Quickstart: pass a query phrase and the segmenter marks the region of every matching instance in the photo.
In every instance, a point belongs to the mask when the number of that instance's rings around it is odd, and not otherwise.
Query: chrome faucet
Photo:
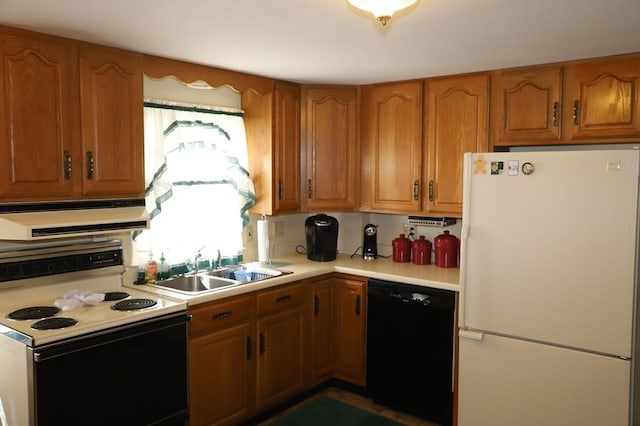
[[[216,268],[218,268],[218,269],[222,267],[222,260],[221,253],[220,249],[217,249],[217,255],[216,264]]]
[[[194,273],[196,273],[197,274],[199,270],[199,260],[202,256],[201,252],[205,247],[205,245],[204,245],[198,249],[194,258]]]

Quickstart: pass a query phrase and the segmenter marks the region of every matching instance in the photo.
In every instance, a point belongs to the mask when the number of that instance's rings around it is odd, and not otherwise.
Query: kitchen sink
[[[201,274],[194,275],[180,276],[156,282],[155,284],[151,284],[152,286],[160,288],[165,288],[187,293],[198,293],[240,284],[235,280],[226,278],[205,276]]]
[[[235,265],[233,266],[220,268],[174,277],[151,284],[152,287],[171,290],[187,294],[195,294],[218,290],[240,285],[250,282],[260,281],[292,273],[262,266],[244,265]]]
[[[262,266],[252,265],[238,265],[236,266],[232,266],[214,269],[204,272],[205,276],[223,278],[235,280],[243,282],[254,281],[258,281],[284,275],[290,273],[290,272]]]

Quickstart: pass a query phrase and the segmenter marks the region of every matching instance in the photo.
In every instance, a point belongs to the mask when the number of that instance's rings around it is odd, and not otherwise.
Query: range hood
[[[18,241],[39,240],[125,232],[130,231],[148,229],[149,225],[149,216],[145,208],[144,199],[120,199],[118,200],[105,200],[9,204],[0,204],[0,240],[14,240]]]

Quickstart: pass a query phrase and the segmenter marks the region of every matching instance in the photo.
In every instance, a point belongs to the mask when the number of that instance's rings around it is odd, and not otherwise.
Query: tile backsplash
[[[378,252],[380,256],[392,256],[392,240],[402,234],[408,221],[408,215],[399,215],[372,213],[357,213],[327,212],[339,221],[338,246],[338,251],[345,254],[362,253],[363,228],[366,224],[371,223],[378,226]],[[271,245],[270,250],[270,257],[275,260],[280,256],[295,253],[297,248],[304,251],[306,246],[304,225],[306,218],[316,213],[303,213],[267,217],[269,224]],[[245,261],[252,261],[257,259],[257,246],[256,223],[261,215],[251,215],[250,225],[245,229],[244,236],[245,247],[244,254]],[[445,230],[449,230],[451,234],[460,237],[461,225],[460,218],[455,225],[445,227],[413,226],[415,239],[422,235],[433,243],[434,238]]]

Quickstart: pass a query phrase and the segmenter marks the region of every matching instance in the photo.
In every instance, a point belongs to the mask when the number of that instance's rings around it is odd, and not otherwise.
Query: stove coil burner
[[[125,292],[106,292],[105,294],[104,301],[114,301],[124,299],[130,296],[129,295],[129,294]]]
[[[153,306],[157,304],[157,302],[151,299],[139,298],[141,299],[132,299],[124,300],[115,304],[111,306],[111,309],[119,311],[127,311],[144,309]]]
[[[46,318],[36,322],[30,327],[37,330],[52,330],[64,328],[72,326],[78,323],[78,321],[72,318],[64,317],[54,317],[50,318]]]
[[[20,309],[12,312],[7,315],[6,318],[14,320],[30,320],[41,319],[51,317],[59,313],[60,309],[56,307],[52,306],[34,306]]]

